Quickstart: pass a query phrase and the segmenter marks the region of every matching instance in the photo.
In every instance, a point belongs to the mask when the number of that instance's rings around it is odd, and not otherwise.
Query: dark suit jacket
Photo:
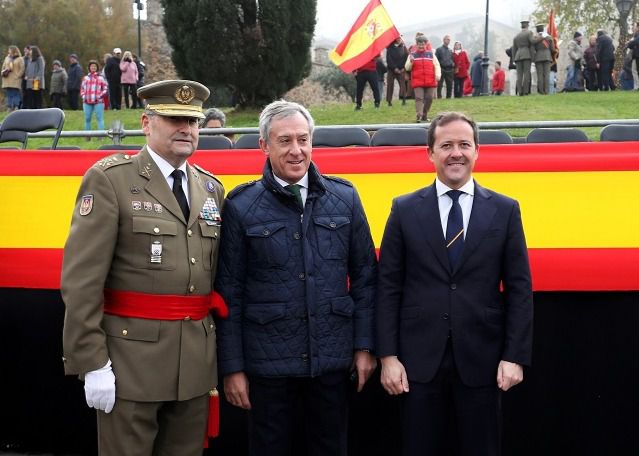
[[[460,378],[467,386],[484,386],[495,384],[498,364],[501,359],[527,366],[531,363],[533,310],[531,280],[526,246],[518,203],[514,200],[484,188],[475,183],[475,194],[463,252],[456,270],[451,270],[446,250],[434,184],[394,200],[381,245],[377,316],[377,335],[378,357],[396,355],[405,366],[409,381],[428,382],[435,376],[444,352],[450,330],[454,355]]]

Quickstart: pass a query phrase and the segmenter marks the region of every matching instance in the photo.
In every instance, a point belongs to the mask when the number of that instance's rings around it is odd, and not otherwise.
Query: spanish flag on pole
[[[551,9],[548,21],[547,33],[553,38],[554,46],[554,52],[552,58],[552,63],[556,63],[559,55],[558,38],[558,31],[555,23],[554,14],[554,10]]]
[[[329,56],[333,63],[341,68],[344,72],[349,73],[359,68],[376,57],[392,42],[400,35],[382,4],[380,0],[371,0],[360,15],[345,38],[330,52]]]

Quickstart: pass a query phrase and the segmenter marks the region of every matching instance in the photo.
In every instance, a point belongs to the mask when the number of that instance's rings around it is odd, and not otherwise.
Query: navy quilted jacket
[[[309,190],[303,214],[294,197],[274,180],[268,159],[261,180],[242,185],[229,193],[224,207],[221,244],[216,289],[224,297],[231,315],[218,323],[218,368],[222,375],[243,371],[248,374],[271,377],[285,376],[308,377],[351,368],[354,349],[373,349],[373,324],[376,277],[376,257],[370,231],[358,194],[350,183],[338,178],[322,176],[312,163],[309,169]]]

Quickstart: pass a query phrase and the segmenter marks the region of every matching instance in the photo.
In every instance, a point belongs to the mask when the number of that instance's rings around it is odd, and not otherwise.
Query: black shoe
[[[378,109],[380,108],[380,104],[379,103],[375,103],[374,107],[376,108],[374,109]]]
[[[402,99],[402,106],[405,106],[406,104],[406,99]]]
[[[355,106],[355,111],[361,111],[362,109],[362,107],[360,106]]]
[[[393,102],[389,101],[387,102],[389,107],[392,107],[392,103]]]

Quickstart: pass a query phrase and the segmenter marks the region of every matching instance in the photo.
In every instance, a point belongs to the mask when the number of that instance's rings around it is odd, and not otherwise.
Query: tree
[[[21,51],[26,44],[33,44],[39,47],[46,61],[46,80],[48,84],[52,60],[59,59],[66,68],[69,53],[77,53],[86,70],[86,62],[90,59],[97,59],[101,61],[104,53],[110,52],[115,46],[131,50],[136,42],[135,23],[132,14],[132,2],[128,0],[57,0],[53,2],[43,2],[39,0],[0,0],[0,21],[3,25],[0,29],[0,46],[16,45]]]
[[[172,59],[178,71],[183,77],[196,80],[212,88],[227,87],[234,94],[235,102],[243,106],[261,106],[279,97],[298,84],[310,72],[310,47],[315,24],[316,0],[161,0],[165,9],[164,22],[167,38],[173,49]]]

